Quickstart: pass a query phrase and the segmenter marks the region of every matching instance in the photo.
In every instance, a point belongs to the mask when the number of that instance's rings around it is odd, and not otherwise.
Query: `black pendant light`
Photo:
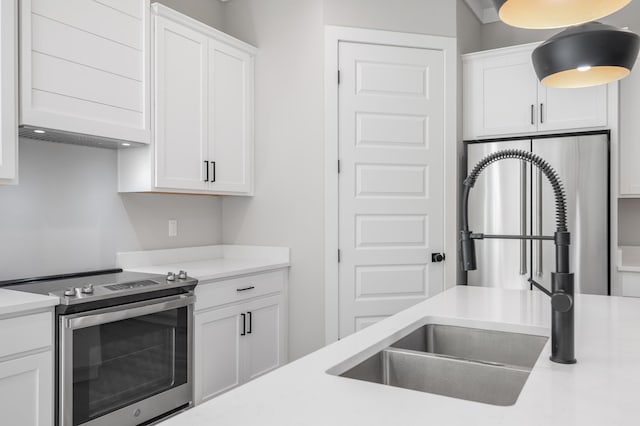
[[[569,28],[550,38],[535,49],[532,56],[535,71],[539,79],[545,86],[563,88],[575,88],[592,86],[609,83],[626,77],[632,69],[637,57],[640,46],[640,38],[632,32],[596,22],[591,22]]]
[[[629,4],[632,0],[492,0],[501,20],[506,23],[516,27],[532,29],[544,29],[565,27],[584,23],[596,20],[614,13]]]

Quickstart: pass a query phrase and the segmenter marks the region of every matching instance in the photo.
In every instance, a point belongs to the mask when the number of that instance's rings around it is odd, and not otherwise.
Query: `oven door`
[[[97,425],[122,426],[137,425],[192,403],[192,374],[191,369],[194,295],[186,294],[117,306],[59,317],[60,336],[59,357],[59,426]]]

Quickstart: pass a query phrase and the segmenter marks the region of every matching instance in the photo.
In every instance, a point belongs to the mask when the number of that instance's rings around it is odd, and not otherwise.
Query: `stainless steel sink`
[[[418,329],[359,364],[338,375],[344,377],[479,402],[503,406],[514,405],[535,362],[547,341],[548,337],[462,327],[428,324]]]
[[[434,324],[427,324],[391,345],[391,347],[452,356],[462,358],[532,368],[548,339],[548,337],[481,329]]]

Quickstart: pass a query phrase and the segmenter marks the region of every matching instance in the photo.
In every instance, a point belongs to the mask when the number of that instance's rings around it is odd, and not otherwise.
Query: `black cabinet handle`
[[[252,312],[247,312],[247,313],[249,320],[249,327],[247,333],[247,334],[251,334],[252,332]]]
[[[209,180],[209,161],[204,160],[206,161],[204,161],[205,164],[206,176],[204,180],[204,182],[208,182]]]
[[[256,288],[254,287],[256,286],[251,286],[249,287],[248,287],[237,289],[237,292],[241,292],[248,291]]]
[[[212,175],[213,177],[212,182],[216,182],[216,162],[214,161],[211,162],[212,166]]]
[[[242,331],[241,336],[245,336],[246,334],[246,316],[243,312],[241,315],[242,319]]]
[[[544,124],[544,104],[542,103],[540,103],[540,123],[543,124]]]

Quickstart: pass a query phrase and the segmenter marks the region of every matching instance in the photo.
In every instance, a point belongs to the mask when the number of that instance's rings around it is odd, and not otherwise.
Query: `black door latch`
[[[432,253],[431,255],[431,259],[433,263],[439,263],[444,261],[445,259],[445,254],[443,253]]]

